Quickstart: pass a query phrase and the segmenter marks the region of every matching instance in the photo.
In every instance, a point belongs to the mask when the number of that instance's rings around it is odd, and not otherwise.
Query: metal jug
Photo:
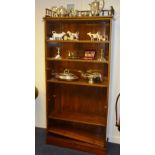
[[[99,15],[100,11],[103,10],[105,2],[104,4],[104,0],[100,1],[94,0],[93,2],[89,4],[90,6],[90,8],[92,15]]]
[[[67,9],[62,6],[60,6],[57,11],[58,16],[60,16],[61,17],[66,15],[67,13]]]

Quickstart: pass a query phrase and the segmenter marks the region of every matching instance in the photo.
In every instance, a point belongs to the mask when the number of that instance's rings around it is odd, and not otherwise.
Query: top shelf
[[[76,17],[67,17],[69,16],[65,17],[49,17],[47,16],[43,18],[45,21],[84,21],[82,20],[87,21],[96,21],[111,20],[112,18],[112,16],[90,16],[92,17],[88,16]]]
[[[67,43],[99,43],[97,44],[102,43],[107,43],[107,44],[111,42],[109,41],[98,41],[84,40],[45,40],[48,42],[52,42],[50,43],[55,42],[60,42],[64,43],[62,42]]]

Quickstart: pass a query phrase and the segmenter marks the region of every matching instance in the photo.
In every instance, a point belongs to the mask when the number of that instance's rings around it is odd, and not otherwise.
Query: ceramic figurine
[[[52,37],[53,39],[51,40],[63,40],[63,37],[66,33],[65,32],[59,33],[54,32],[56,31],[52,31],[53,36]]]
[[[105,41],[106,40],[104,36],[100,35],[98,35],[98,41]]]
[[[73,33],[69,31],[67,31],[68,37],[69,35],[68,39],[71,40],[78,40],[79,38],[79,32]]]
[[[68,35],[66,33],[63,37],[63,40],[68,40]]]
[[[99,41],[99,37],[100,33],[99,32],[95,33],[93,33],[90,32],[86,34],[91,38],[91,42],[92,41],[96,40]]]

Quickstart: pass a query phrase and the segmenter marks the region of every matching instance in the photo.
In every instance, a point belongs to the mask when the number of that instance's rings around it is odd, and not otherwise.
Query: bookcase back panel
[[[95,134],[97,137],[104,137],[105,139],[106,128],[104,127],[92,125],[91,126],[86,124],[78,123],[63,121],[51,120],[49,123],[49,128],[54,126],[55,127],[62,127],[62,126],[66,129],[70,129],[72,128],[74,130],[78,130],[76,131],[80,130],[86,132]]]
[[[51,96],[54,95],[55,97],[54,104],[53,102],[55,109],[54,107],[54,112],[72,112],[74,115],[74,111],[75,113],[94,114],[104,116],[106,116],[106,111],[107,101],[106,96],[107,98],[107,89],[105,88],[94,88],[79,86],[69,86],[69,84],[66,88],[66,85],[58,84],[57,84],[53,90],[55,91],[51,92]]]

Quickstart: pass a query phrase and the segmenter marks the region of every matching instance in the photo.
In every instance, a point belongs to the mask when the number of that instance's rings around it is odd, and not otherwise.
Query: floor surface
[[[45,142],[45,133],[46,135],[45,129],[41,128],[35,128],[35,155],[95,155],[93,154],[92,154],[84,152],[79,151],[66,148],[59,147],[51,145],[47,145]],[[108,142],[107,149],[107,155],[120,155],[120,146],[119,144],[109,143]]]

